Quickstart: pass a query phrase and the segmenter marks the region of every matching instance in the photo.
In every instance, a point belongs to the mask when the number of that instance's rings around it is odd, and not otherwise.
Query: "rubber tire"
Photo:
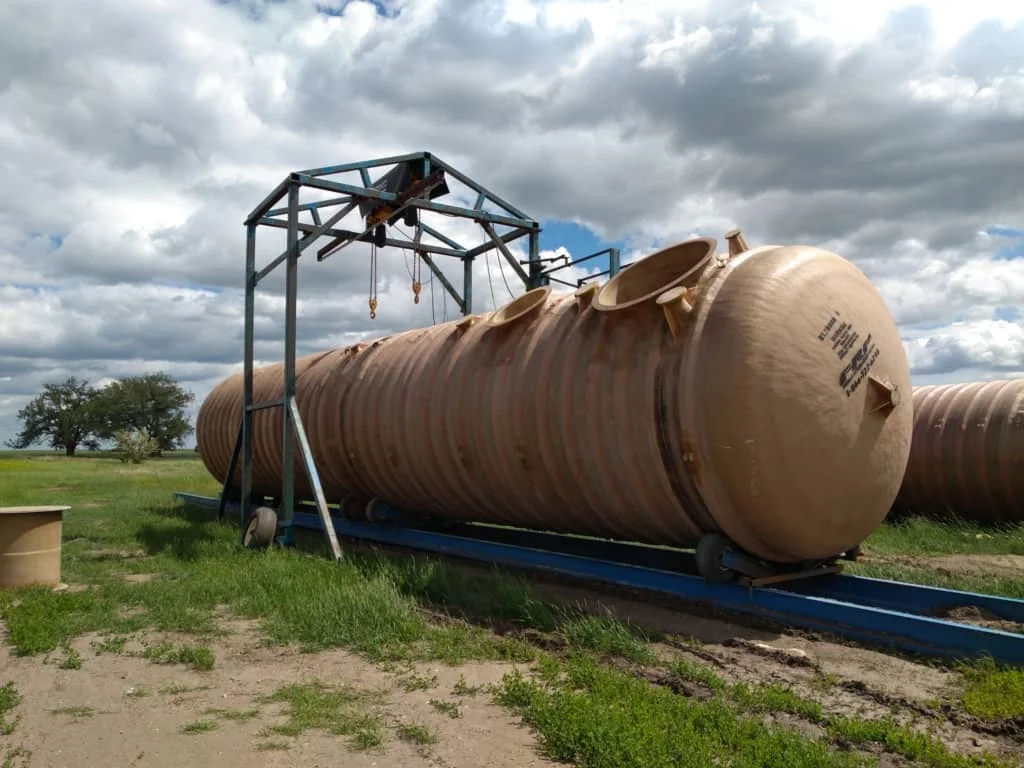
[[[249,549],[266,549],[272,545],[277,535],[277,514],[274,509],[264,506],[259,506],[250,516],[242,537],[243,546]]]
[[[736,572],[721,566],[722,557],[732,545],[731,541],[722,534],[712,533],[704,536],[699,540],[695,554],[696,565],[698,574],[708,581],[718,583],[730,582],[737,578]]]
[[[341,500],[339,505],[341,516],[348,520],[357,521],[365,521],[365,517],[366,502],[358,497],[348,496]]]

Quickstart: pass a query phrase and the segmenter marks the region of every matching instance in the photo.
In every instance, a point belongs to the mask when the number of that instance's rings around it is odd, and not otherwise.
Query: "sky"
[[[241,367],[245,216],[291,171],[429,150],[541,223],[543,257],[582,256],[612,243],[625,262],[695,234],[719,237],[738,225],[751,243],[805,243],[829,249],[857,264],[879,288],[901,330],[916,384],[1024,377],[1024,5],[1004,0],[715,2],[684,0],[405,0],[370,2],[326,0],[101,0],[93,2],[5,0],[0,11],[0,443],[18,431],[16,412],[47,384],[74,375],[96,384],[149,371],[167,371],[197,397],[192,416],[212,386]],[[299,271],[299,353],[308,353],[454,317],[457,310],[425,269],[420,303],[413,303],[408,255],[391,247],[378,252],[377,318],[369,319],[370,250],[360,243],[319,262],[305,255]],[[283,334],[283,270],[260,285],[256,323],[258,363],[280,360]],[[474,263],[474,311],[488,311],[524,291],[510,267],[493,254]],[[439,217],[437,227],[464,246],[483,242],[480,228],[468,221]],[[262,228],[257,246],[261,266],[283,250],[284,233]],[[461,288],[462,263],[439,256],[446,274]],[[585,274],[579,268],[557,274],[571,282]]]

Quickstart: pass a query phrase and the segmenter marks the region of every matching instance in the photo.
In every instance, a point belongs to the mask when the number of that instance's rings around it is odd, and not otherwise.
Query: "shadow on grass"
[[[171,504],[159,504],[142,510],[148,516],[161,519],[157,522],[143,522],[136,531],[137,539],[149,555],[168,554],[181,561],[194,561],[204,554],[212,544],[224,540],[230,530],[238,528],[227,521],[223,522],[217,521],[215,511],[204,508]]]

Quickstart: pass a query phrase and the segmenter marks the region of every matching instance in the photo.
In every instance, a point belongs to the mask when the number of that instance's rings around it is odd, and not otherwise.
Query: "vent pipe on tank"
[[[740,229],[736,228],[726,233],[725,238],[728,244],[729,257],[735,257],[749,250],[749,246]]]

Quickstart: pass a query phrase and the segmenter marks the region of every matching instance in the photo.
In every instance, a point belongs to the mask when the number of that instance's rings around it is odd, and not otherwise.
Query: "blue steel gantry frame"
[[[243,516],[251,507],[253,446],[252,413],[263,408],[283,408],[281,516],[283,543],[291,543],[295,508],[295,449],[297,444],[319,513],[336,561],[342,557],[295,397],[297,270],[300,255],[324,235],[333,239],[317,253],[318,262],[356,241],[410,250],[420,257],[454,300],[464,316],[472,313],[472,264],[475,258],[497,248],[528,289],[548,284],[539,255],[540,224],[428,151],[292,172],[245,219],[246,239],[243,401],[240,425],[217,512],[222,518],[228,498],[239,501]],[[254,311],[256,286],[283,262],[286,268],[285,311],[284,390],[282,400],[253,403]],[[469,249],[421,220],[420,211],[476,221],[488,237],[483,244]],[[261,225],[287,230],[286,250],[260,270],[256,265],[256,231]],[[434,202],[448,192],[446,176],[459,181],[477,196],[472,208]],[[433,256],[449,256],[463,260],[463,288],[461,296],[434,262]],[[521,265],[508,249],[508,244],[524,236],[529,238],[528,260]],[[398,238],[386,229],[400,220],[416,230],[412,239]],[[334,197],[301,202],[299,193],[303,188],[334,193]],[[358,229],[342,229],[338,225],[357,209],[362,220]],[[241,460],[241,489],[236,495],[229,486]],[[360,184],[350,184],[331,178],[358,172]],[[375,179],[371,179],[371,170],[385,170]],[[483,210],[489,202],[499,213]],[[510,228],[500,235],[494,227]],[[307,212],[310,222],[299,220]],[[285,197],[285,207],[275,207]]]

